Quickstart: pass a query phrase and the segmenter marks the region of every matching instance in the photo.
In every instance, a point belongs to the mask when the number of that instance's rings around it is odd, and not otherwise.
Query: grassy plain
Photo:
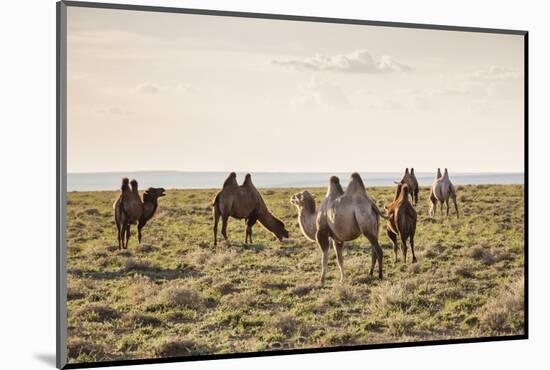
[[[145,228],[142,244],[133,236],[128,250],[118,251],[111,206],[118,192],[72,192],[68,194],[68,362],[82,362],[319,347],[522,334],[524,319],[524,224],[523,185],[473,185],[457,187],[461,216],[428,218],[428,188],[421,188],[416,243],[418,263],[414,265],[402,261],[394,262],[392,246],[385,232],[385,221],[380,229],[380,241],[384,251],[384,280],[369,277],[370,248],[365,237],[346,244],[344,252],[346,281],[341,285],[334,254],[330,252],[329,271],[325,285],[319,286],[320,254],[317,246],[304,238],[298,227],[296,209],[289,202],[290,196],[301,189],[260,189],[271,211],[284,221],[291,238],[280,243],[258,225],[254,229],[254,244],[244,245],[244,221],[229,219],[229,243],[213,244],[210,202],[217,190],[168,190],[155,216]],[[381,209],[393,199],[393,187],[368,188],[368,192]],[[307,189],[322,200],[326,189]]]

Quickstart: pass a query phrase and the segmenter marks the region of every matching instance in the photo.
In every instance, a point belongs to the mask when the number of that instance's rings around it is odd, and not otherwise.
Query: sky
[[[432,171],[441,166],[455,172],[523,172],[524,146],[523,36],[465,32],[195,15],[68,7],[68,52],[67,56],[68,102],[68,172],[114,172],[159,170],[273,172],[390,172],[413,166],[418,171]]]

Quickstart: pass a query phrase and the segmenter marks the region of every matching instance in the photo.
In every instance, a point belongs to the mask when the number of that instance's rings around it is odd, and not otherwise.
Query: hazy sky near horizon
[[[428,172],[442,166],[457,172],[523,172],[524,148],[523,125],[524,113],[523,36],[240,18],[68,7],[68,172],[102,172],[147,170],[283,172],[401,171],[405,166]]]

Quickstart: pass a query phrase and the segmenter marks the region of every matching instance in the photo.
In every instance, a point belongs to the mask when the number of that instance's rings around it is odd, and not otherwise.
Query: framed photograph
[[[58,134],[57,293],[57,366],[65,368],[151,363],[521,339],[527,339],[528,198],[527,31],[416,24],[66,1],[57,3],[57,128]]]

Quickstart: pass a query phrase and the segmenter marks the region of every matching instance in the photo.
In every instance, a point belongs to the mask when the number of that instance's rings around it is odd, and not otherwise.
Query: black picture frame
[[[180,362],[225,359],[272,356],[392,348],[396,348],[519,340],[529,339],[528,281],[529,275],[528,243],[529,239],[529,161],[528,144],[529,78],[528,31],[522,30],[483,28],[365,20],[257,13],[197,9],[74,1],[61,1],[56,3],[56,54],[57,58],[56,69],[56,128],[57,132],[56,149],[56,226],[57,230],[56,247],[56,367],[62,369],[69,369]],[[401,343],[391,343],[300,349],[278,350],[269,351],[162,358],[155,358],[109,361],[89,363],[67,363],[67,331],[66,236],[67,144],[66,126],[67,92],[67,7],[78,7],[149,12],[175,13],[213,16],[234,17],[305,22],[313,22],[420,29],[517,35],[523,36],[524,40],[524,205],[524,295],[524,335],[518,335],[425,341]]]

